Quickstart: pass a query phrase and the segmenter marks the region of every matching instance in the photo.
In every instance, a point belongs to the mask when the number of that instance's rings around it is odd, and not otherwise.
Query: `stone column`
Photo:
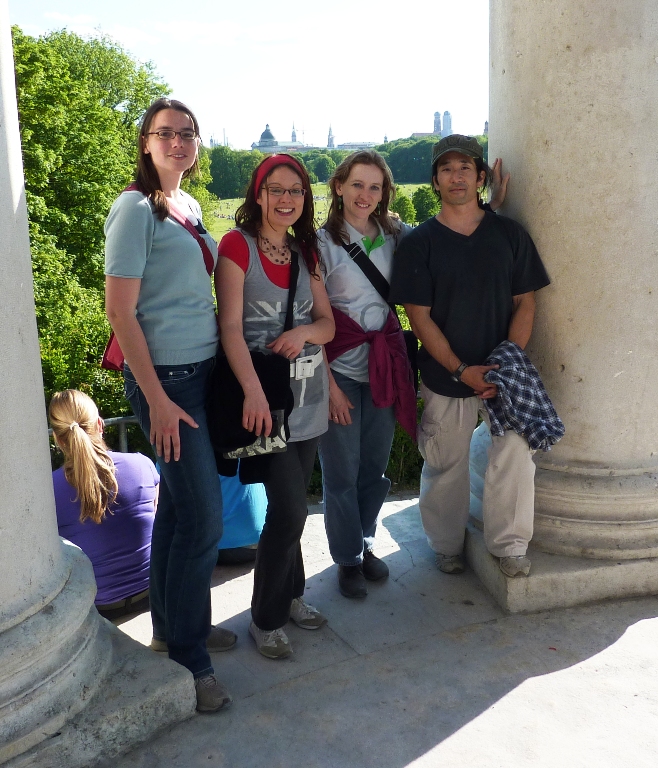
[[[0,376],[0,763],[30,748],[53,733],[83,706],[85,699],[93,693],[111,658],[108,633],[99,633],[100,618],[93,608],[95,584],[89,561],[74,546],[63,547],[57,533],[33,293],[29,241],[15,95],[14,72],[6,3],[0,5],[0,254],[0,345],[3,357]]]
[[[535,546],[550,553],[617,561],[658,557],[658,143],[658,5],[652,0],[561,0],[529,3],[525,0],[491,0],[491,108],[489,158],[501,156],[512,175],[511,192],[502,212],[520,221],[530,231],[552,277],[552,285],[538,293],[537,321],[529,351],[566,426],[566,437],[549,453],[537,455]],[[657,561],[649,562],[653,575],[645,589],[654,590]]]
[[[188,671],[138,646],[100,617],[93,604],[97,588],[90,562],[77,547],[62,543],[57,530],[33,292],[31,262],[7,2],[0,0],[0,297],[0,348],[3,354],[0,369],[0,765],[10,760],[12,766],[43,765],[59,768],[88,765],[101,754],[114,755],[148,736],[156,729],[189,716],[194,709],[194,687]],[[93,695],[103,688],[107,696]],[[65,726],[77,717],[68,732]]]

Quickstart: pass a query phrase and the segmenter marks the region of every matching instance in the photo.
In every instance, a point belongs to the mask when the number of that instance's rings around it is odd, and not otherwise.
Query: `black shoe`
[[[338,581],[339,589],[342,595],[349,598],[365,598],[368,593],[363,571],[361,565],[349,566],[338,565]]]
[[[363,554],[362,570],[365,578],[370,581],[376,581],[384,579],[389,576],[389,568],[383,561],[374,555],[372,551],[365,550]]]

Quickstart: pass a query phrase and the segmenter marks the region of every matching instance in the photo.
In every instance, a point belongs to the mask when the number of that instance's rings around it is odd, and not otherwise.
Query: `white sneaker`
[[[436,553],[436,564],[439,570],[448,574],[462,574],[465,569],[464,560],[462,554],[458,555],[450,556],[439,553]]]
[[[290,619],[301,628],[309,630],[314,630],[318,629],[326,623],[327,619],[313,606],[307,603],[301,598],[296,598],[292,601],[290,613]]]
[[[499,563],[500,570],[508,577],[515,577],[521,575],[528,576],[531,568],[531,560],[525,555],[518,556],[511,556],[501,557]]]
[[[292,648],[289,640],[282,628],[277,629],[270,631],[265,631],[258,628],[252,620],[249,627],[249,632],[256,643],[258,651],[267,658],[274,659],[284,658],[292,654]]]

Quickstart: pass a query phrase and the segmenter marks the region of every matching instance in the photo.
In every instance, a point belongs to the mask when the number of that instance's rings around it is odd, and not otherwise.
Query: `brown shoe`
[[[362,571],[365,578],[370,581],[376,581],[386,579],[389,575],[389,569],[385,562],[374,555],[372,551],[366,549],[363,554]]]
[[[237,641],[237,635],[232,631],[217,625],[211,627],[210,634],[206,642],[206,647],[209,652],[221,652],[229,650],[233,648]],[[150,645],[151,649],[157,652],[164,653],[168,653],[168,647],[166,641],[154,638],[152,638]]]
[[[221,709],[226,708],[232,703],[232,699],[225,686],[218,681],[214,674],[210,674],[195,679],[195,687],[197,699],[196,709],[200,712],[215,712]]]
[[[368,593],[366,582],[361,564],[353,566],[348,566],[338,565],[338,583],[339,589],[342,595],[349,598],[365,598]]]
[[[436,563],[439,570],[445,573],[454,575],[463,573],[465,569],[464,561],[462,555],[449,556],[438,553],[436,555]]]

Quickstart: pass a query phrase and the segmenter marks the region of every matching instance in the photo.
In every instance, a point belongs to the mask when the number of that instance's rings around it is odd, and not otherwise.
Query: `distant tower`
[[[331,125],[330,126],[328,135],[327,148],[333,149],[334,147],[334,138],[332,130]]]
[[[388,143],[388,139],[386,134],[384,137],[384,144],[387,144]]]
[[[488,137],[489,125],[488,121],[485,121],[484,128],[484,135]]]
[[[445,111],[443,117],[443,130],[441,136],[446,137],[452,135],[453,131],[452,132],[451,115],[449,111]]]
[[[291,139],[292,143],[295,143],[297,140],[295,127],[293,121],[292,134]]]
[[[436,135],[441,135],[441,115],[438,111],[434,113],[434,128],[433,133]]]

